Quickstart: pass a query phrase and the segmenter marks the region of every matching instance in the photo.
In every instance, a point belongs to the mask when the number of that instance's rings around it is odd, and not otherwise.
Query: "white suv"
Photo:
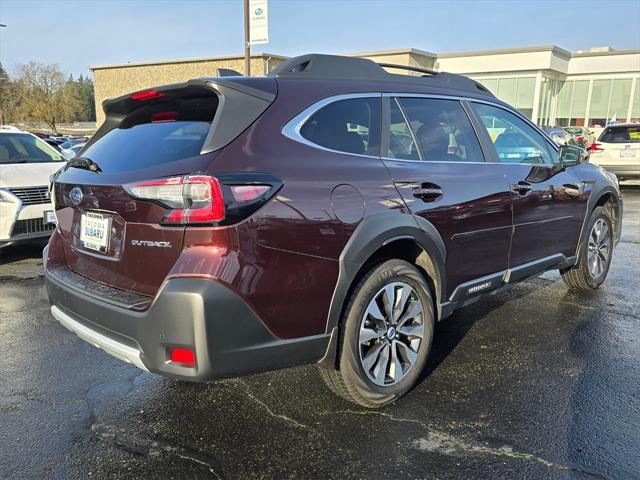
[[[34,135],[9,126],[0,126],[0,248],[15,243],[35,240],[48,237],[55,228],[55,218],[49,192],[49,177],[64,164],[64,158],[56,150]]]
[[[590,155],[590,162],[594,163],[624,179],[640,179],[640,123],[624,124],[612,125],[605,128],[596,141],[589,147]]]

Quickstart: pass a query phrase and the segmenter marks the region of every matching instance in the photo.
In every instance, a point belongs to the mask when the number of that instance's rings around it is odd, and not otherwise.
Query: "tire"
[[[339,328],[337,359],[337,369],[320,368],[320,375],[330,389],[339,396],[358,405],[369,408],[378,408],[393,402],[413,388],[422,373],[431,347],[434,325],[434,310],[431,292],[424,278],[418,269],[406,261],[393,259],[373,267],[358,283],[351,294]],[[394,306],[391,314],[387,308],[391,302]]]
[[[580,247],[576,265],[568,269],[560,271],[562,278],[570,290],[595,290],[603,283],[606,278],[610,265],[613,252],[614,240],[614,232],[608,208],[601,206],[594,209],[590,217],[586,231],[588,236]],[[606,232],[601,234],[602,236],[598,237],[597,225],[606,227]],[[596,257],[600,264],[598,269],[593,265]],[[606,243],[606,249],[602,246]]]

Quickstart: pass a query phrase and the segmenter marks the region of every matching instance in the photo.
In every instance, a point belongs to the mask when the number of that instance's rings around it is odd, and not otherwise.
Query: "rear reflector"
[[[266,185],[242,185],[238,186],[231,186],[231,191],[236,202],[245,202],[252,201],[260,197],[270,190],[272,186]]]
[[[149,100],[165,96],[165,94],[152,89],[146,90],[134,93],[131,96],[132,99],[137,100]]]
[[[195,354],[192,350],[188,349],[178,348],[170,348],[170,361],[173,363],[177,363],[183,366],[192,368],[195,367]]]

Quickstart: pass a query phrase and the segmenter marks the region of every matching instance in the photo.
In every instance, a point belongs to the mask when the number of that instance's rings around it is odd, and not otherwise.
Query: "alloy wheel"
[[[587,262],[590,275],[595,279],[599,278],[603,273],[607,265],[609,255],[611,239],[608,225],[604,220],[600,218],[594,224],[589,235],[587,253]]]
[[[359,339],[360,362],[369,379],[375,384],[381,386],[394,385],[404,378],[417,360],[419,350],[422,344],[425,330],[423,305],[414,288],[403,282],[392,282],[380,289],[374,296],[368,305],[361,321]]]

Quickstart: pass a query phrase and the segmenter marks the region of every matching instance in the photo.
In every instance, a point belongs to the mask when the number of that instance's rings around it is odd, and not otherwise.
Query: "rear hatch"
[[[605,128],[604,130],[590,149],[592,159],[595,163],[603,165],[636,165],[640,166],[640,125],[613,125]]]
[[[275,82],[269,79],[257,84],[246,78],[250,84],[224,79],[204,79],[135,93],[104,102],[106,121],[74,160],[59,172],[54,181],[55,208],[60,231],[64,238],[66,263],[68,268],[85,277],[115,288],[151,296],[155,294],[181,253],[186,225],[199,222],[203,225],[215,224],[212,198],[215,194],[211,178],[197,174],[205,172],[220,150],[253,122],[275,98]]]

